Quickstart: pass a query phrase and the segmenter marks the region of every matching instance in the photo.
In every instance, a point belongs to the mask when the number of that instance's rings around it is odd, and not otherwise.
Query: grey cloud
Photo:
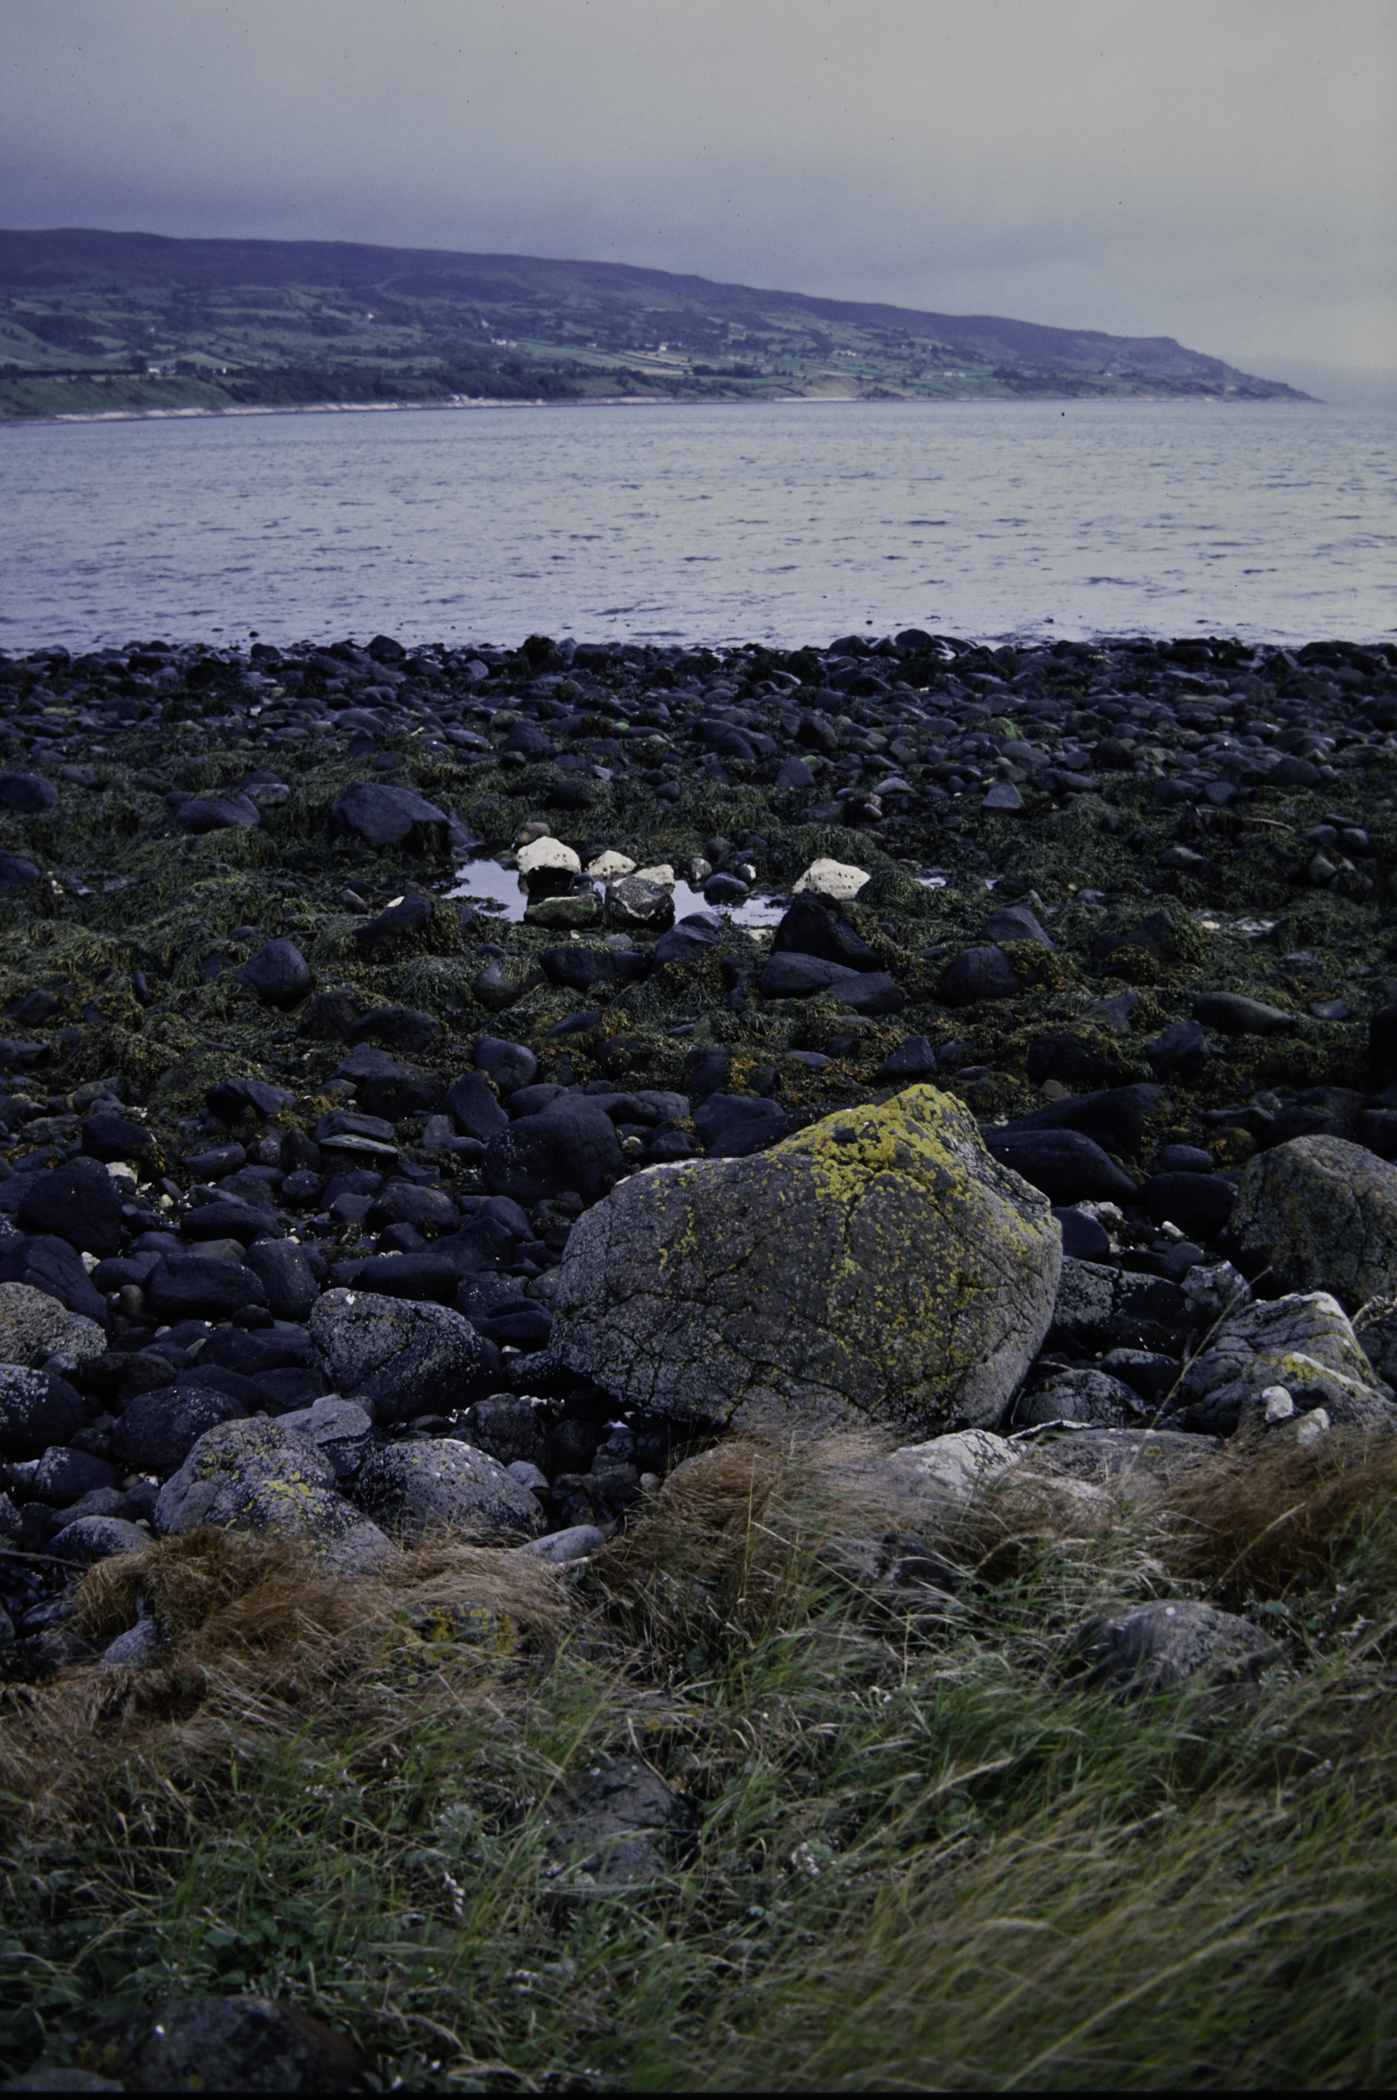
[[[98,224],[169,232],[353,239],[599,257],[801,290],[1148,334],[1167,333],[1256,368],[1280,356],[1397,367],[1397,300],[1390,235],[1397,188],[1397,13],[1386,0],[1153,0],[1148,8],[1090,0],[710,0],[690,8],[635,0],[249,0],[192,7],[184,0],[0,0],[0,218],[13,225]]]

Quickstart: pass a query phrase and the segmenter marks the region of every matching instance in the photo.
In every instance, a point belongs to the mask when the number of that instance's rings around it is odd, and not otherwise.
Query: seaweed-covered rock
[[[410,789],[381,782],[356,781],[330,804],[331,828],[352,833],[374,849],[402,846],[421,851],[446,850],[450,820],[443,811]]]
[[[917,1087],[878,1107],[841,1112],[755,1157],[648,1170],[624,1183],[573,1228],[554,1299],[553,1354],[630,1401],[670,1415],[720,1421],[759,1419],[770,1410],[816,1422],[872,1420],[925,1431],[998,1421],[1048,1327],[1062,1255],[1047,1200],[987,1154],[968,1110],[930,1087]]]
[[[1388,1295],[1397,1289],[1397,1165],[1380,1159],[1368,1149],[1332,1135],[1301,1136],[1262,1153],[1247,1166],[1239,1184],[1229,1228],[1237,1257],[1250,1275],[1264,1268],[1272,1285],[1287,1291],[1327,1290],[1352,1310],[1371,1297]]]
[[[1245,1407],[1269,1388],[1284,1387],[1299,1410],[1323,1407],[1334,1422],[1362,1428],[1389,1429],[1397,1427],[1391,1389],[1377,1376],[1339,1302],[1327,1293],[1319,1292],[1238,1304],[1185,1369],[1172,1397],[1175,1410],[1186,1412],[1195,1426],[1224,1435],[1236,1428]]]
[[[537,1537],[545,1528],[543,1513],[535,1496],[496,1459],[464,1442],[443,1438],[393,1444],[379,1449],[367,1461],[358,1479],[356,1498],[384,1529],[411,1546],[431,1532],[450,1531],[483,1543]]]
[[[155,1528],[160,1535],[183,1534],[202,1524],[295,1539],[328,1568],[343,1575],[364,1572],[377,1565],[389,1548],[383,1532],[337,1494],[335,1469],[310,1438],[285,1428],[280,1422],[253,1419],[223,1423],[202,1435],[179,1470],[163,1487],[155,1505]]]

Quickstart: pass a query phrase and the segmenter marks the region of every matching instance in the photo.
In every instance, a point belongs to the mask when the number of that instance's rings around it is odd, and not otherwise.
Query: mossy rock
[[[628,1401],[679,1418],[754,1426],[875,1424],[921,1435],[999,1421],[1050,1323],[1061,1262],[1060,1237],[1046,1198],[989,1157],[968,1109],[932,1087],[911,1088],[881,1106],[840,1111],[760,1155],[649,1171],[624,1182],[574,1228],[555,1299],[554,1354]]]

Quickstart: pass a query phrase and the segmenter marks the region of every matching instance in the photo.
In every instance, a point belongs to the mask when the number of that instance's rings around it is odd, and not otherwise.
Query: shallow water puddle
[[[468,861],[457,868],[457,884],[445,894],[452,898],[461,898],[510,922],[522,922],[529,897],[517,871],[489,858]],[[696,912],[716,911],[736,925],[744,927],[771,927],[778,923],[787,907],[786,899],[755,891],[741,904],[729,906],[708,906],[701,891],[678,879],[672,887],[676,921]]]

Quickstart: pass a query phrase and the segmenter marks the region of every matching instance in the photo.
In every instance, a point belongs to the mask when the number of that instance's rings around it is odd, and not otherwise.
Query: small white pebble
[[[1278,1384],[1263,1389],[1261,1400],[1265,1422],[1270,1425],[1292,1417],[1296,1411],[1293,1399],[1288,1389]]]

